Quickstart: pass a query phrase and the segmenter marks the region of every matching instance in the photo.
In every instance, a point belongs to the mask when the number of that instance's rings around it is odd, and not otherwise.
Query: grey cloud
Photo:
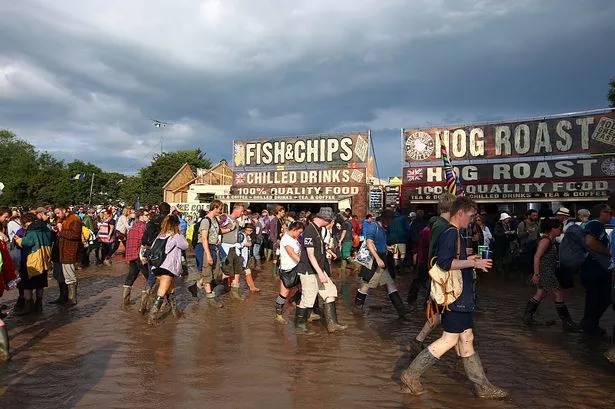
[[[126,10],[109,10],[105,2],[54,2],[53,8],[44,3],[29,1],[0,5],[0,13],[6,16],[0,29],[0,126],[14,129],[43,149],[49,149],[62,158],[89,160],[106,169],[132,172],[147,163],[147,152],[156,151],[162,134],[151,128],[150,117],[177,123],[179,128],[165,130],[165,149],[201,147],[214,161],[230,155],[232,139],[366,129],[372,128],[381,176],[400,174],[399,128],[429,125],[503,119],[596,108],[606,105],[606,89],[615,61],[611,43],[614,36],[615,3],[605,0],[586,3],[572,1],[519,1],[512,4],[490,1],[303,2],[184,2],[176,7],[134,0]],[[34,90],[22,85],[19,98],[4,93],[2,72],[7,60],[38,73],[46,85]],[[68,98],[61,99],[53,89],[64,91]]]

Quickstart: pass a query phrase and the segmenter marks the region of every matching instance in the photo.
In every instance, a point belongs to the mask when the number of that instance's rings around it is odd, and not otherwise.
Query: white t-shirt
[[[280,242],[280,269],[286,271],[293,269],[298,263],[291,258],[284,247],[289,246],[294,250],[295,254],[300,255],[301,248],[299,242],[288,234],[284,234]]]

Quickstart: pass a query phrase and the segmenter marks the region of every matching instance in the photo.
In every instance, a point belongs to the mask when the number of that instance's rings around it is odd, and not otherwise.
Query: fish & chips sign
[[[294,165],[311,165],[324,164],[332,166],[344,166],[351,163],[363,164],[367,161],[369,149],[369,133],[357,133],[355,134],[344,134],[296,137],[280,139],[244,141],[234,141],[233,148],[233,161],[235,167],[279,166]]]

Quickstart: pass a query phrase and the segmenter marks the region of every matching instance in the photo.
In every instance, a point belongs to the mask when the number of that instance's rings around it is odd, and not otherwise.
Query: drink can
[[[486,250],[485,252],[484,250],[483,257],[484,259],[488,259],[492,260],[493,258],[493,252],[490,250]]]

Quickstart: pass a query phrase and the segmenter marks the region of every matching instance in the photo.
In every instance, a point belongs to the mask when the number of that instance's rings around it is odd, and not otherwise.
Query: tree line
[[[92,204],[118,204],[122,202],[129,206],[135,205],[138,197],[141,204],[152,204],[160,202],[163,197],[162,187],[179,169],[185,163],[189,163],[194,172],[198,168],[211,168],[211,162],[200,149],[169,152],[155,155],[149,165],[142,168],[133,176],[115,172],[107,172],[92,163],[76,160],[69,162],[57,159],[47,152],[38,151],[36,147],[8,130],[0,130],[0,182],[5,185],[0,198],[0,205],[18,206],[37,206],[51,204],[88,204],[93,173],[95,176],[91,200]],[[81,180],[69,180],[79,174],[87,175]]]

